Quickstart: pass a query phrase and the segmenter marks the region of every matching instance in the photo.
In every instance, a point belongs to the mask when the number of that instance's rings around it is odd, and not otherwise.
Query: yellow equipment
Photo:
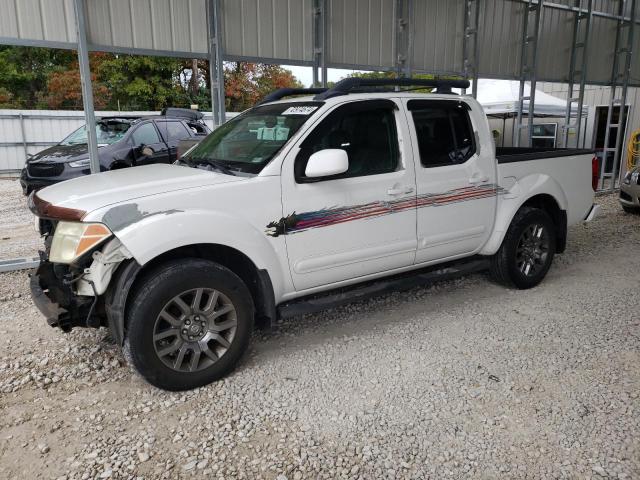
[[[640,160],[640,129],[636,129],[631,135],[628,145],[627,154],[627,169],[628,171],[636,167]]]

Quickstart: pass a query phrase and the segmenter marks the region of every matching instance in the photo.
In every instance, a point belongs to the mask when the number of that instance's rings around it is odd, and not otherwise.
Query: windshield
[[[208,136],[184,157],[183,161],[191,165],[196,164],[212,164],[247,173],[259,173],[262,169],[320,106],[323,102],[299,102],[293,103],[289,102],[255,107],[227,122],[218,128]]]
[[[96,123],[96,132],[98,145],[106,145],[114,143],[120,140],[131,126],[131,123],[127,121],[100,121]],[[87,144],[87,137],[86,124],[72,133],[59,144],[66,145]]]

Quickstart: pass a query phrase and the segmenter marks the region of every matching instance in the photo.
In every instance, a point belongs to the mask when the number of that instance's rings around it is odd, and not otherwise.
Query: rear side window
[[[174,121],[168,121],[164,122],[159,122],[158,124],[163,135],[169,142],[173,141],[177,141],[188,138],[191,136],[189,132],[182,122]]]
[[[303,143],[295,163],[295,179],[300,182],[308,181],[304,174],[310,156],[315,152],[326,149],[342,149],[347,152],[349,163],[348,171],[325,180],[381,174],[395,171],[398,166],[398,141],[394,114],[395,104],[391,100],[376,101],[354,102],[338,108],[328,115]]]
[[[144,145],[150,145],[160,143],[160,139],[156,129],[152,123],[145,123],[136,128],[132,135],[132,139],[135,146]]]
[[[448,101],[421,101],[416,103],[409,102],[409,106],[414,122],[417,138],[421,164],[425,168],[458,164],[466,162],[476,151],[474,140],[474,135],[466,105],[462,102]]]
[[[206,135],[208,132],[205,126],[197,122],[187,122],[188,126],[192,131],[194,134],[199,135]]]

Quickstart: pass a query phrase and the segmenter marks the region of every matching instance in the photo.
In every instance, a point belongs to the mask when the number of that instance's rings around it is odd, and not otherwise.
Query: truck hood
[[[160,194],[173,191],[236,181],[242,181],[245,177],[237,177],[195,168],[174,165],[157,164],[153,165],[128,168],[88,175],[52,185],[41,190],[36,194],[39,198],[55,206],[80,210],[88,213],[96,209],[142,197]]]

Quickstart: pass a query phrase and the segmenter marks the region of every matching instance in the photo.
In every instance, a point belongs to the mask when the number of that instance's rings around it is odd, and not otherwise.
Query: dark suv
[[[198,141],[211,132],[204,122],[202,113],[186,109],[169,108],[162,111],[162,115],[145,117],[128,117],[124,116],[102,117],[96,121],[96,128],[99,158],[101,171],[157,163],[173,163],[177,158],[180,141]],[[90,173],[86,126],[82,126],[72,133],[58,144],[31,156],[27,161],[21,173],[20,181],[25,195],[46,186]]]

